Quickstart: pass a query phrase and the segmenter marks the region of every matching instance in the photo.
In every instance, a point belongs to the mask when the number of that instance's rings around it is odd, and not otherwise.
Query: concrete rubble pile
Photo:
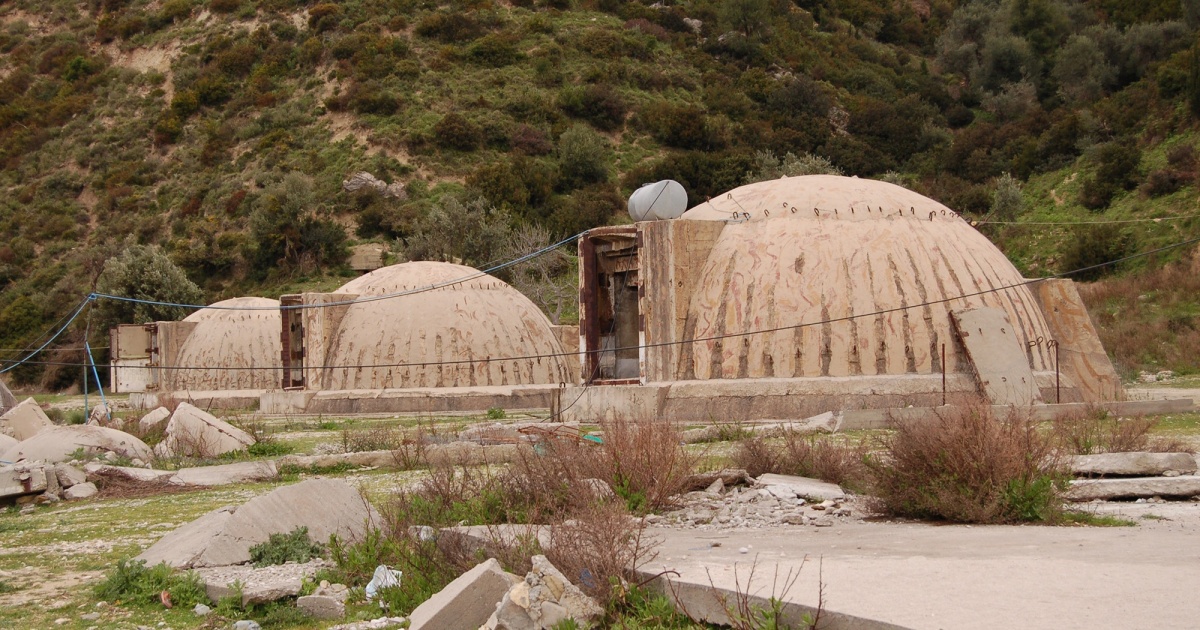
[[[728,479],[740,484],[745,471],[731,470],[712,475],[712,482],[705,490],[689,492],[679,497],[679,508],[661,515],[646,516],[647,524],[676,528],[705,530],[754,529],[791,525],[834,526],[840,519],[863,516],[863,511],[856,499],[834,484],[812,479],[787,475],[765,474],[751,480],[751,485],[725,484]]]
[[[95,484],[88,482],[83,472],[66,464],[38,462],[22,463],[0,467],[0,501],[12,500],[18,505],[45,504],[56,503],[62,500],[84,499],[95,495],[97,491]]]
[[[1073,501],[1085,501],[1127,499],[1143,500],[1166,497],[1179,498],[1200,497],[1200,456],[1189,453],[1126,452],[1076,456],[1070,462],[1073,474],[1086,478],[1073,480],[1066,494],[1067,499]]]
[[[256,442],[254,437],[242,430],[188,403],[184,402],[179,404],[167,423],[164,439],[155,446],[154,452],[158,457],[168,458],[176,456],[184,456],[212,458],[234,451],[244,451]]]
[[[441,591],[416,608],[410,616],[410,630],[548,630],[570,619],[580,627],[589,628],[602,617],[604,612],[598,603],[573,584],[543,555],[532,557],[532,569],[524,578],[505,572],[496,559],[489,559],[455,579]]]

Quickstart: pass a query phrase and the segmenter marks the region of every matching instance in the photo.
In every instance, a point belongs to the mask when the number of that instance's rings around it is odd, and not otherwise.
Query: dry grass
[[[1194,252],[1190,257],[1180,262],[1140,273],[1079,285],[1079,292],[1097,326],[1101,341],[1124,376],[1132,377],[1142,370],[1154,372],[1167,369],[1182,373],[1197,372],[1195,357],[1200,356],[1200,259]]]
[[[865,444],[852,445],[838,438],[803,433],[786,429],[775,439],[753,437],[739,442],[732,455],[734,466],[745,469],[753,478],[765,473],[774,473],[816,478],[858,491],[866,490],[869,486],[869,472],[865,464],[868,450]]]
[[[980,402],[936,411],[933,416],[917,421],[895,423],[895,432],[882,440],[882,455],[868,463],[874,475],[879,510],[894,515],[977,523],[1000,523],[1026,521],[1056,521],[1061,513],[1060,494],[1067,478],[1059,463],[1053,439],[1041,432],[1028,416],[1014,409],[1004,418],[995,417],[991,406]]]
[[[1051,434],[1056,444],[1065,454],[1080,455],[1114,452],[1191,452],[1191,447],[1181,441],[1154,437],[1149,434],[1158,423],[1158,419],[1146,417],[1119,418],[1111,415],[1105,408],[1093,406],[1082,411],[1060,414],[1051,421]]]
[[[362,428],[351,428],[343,429],[341,433],[341,442],[345,453],[391,450],[400,450],[405,444],[403,428],[391,426],[377,426]]]

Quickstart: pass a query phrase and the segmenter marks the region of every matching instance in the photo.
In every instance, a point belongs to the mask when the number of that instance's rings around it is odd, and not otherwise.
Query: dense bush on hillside
[[[1021,0],[891,3],[868,0],[696,0],[688,3],[519,1],[506,5],[474,1],[136,0],[93,2],[14,0],[0,6],[0,181],[8,194],[0,198],[0,319],[9,347],[26,346],[92,288],[106,260],[130,243],[157,246],[212,298],[314,285],[339,274],[351,237],[390,241],[395,251],[455,254],[421,247],[449,198],[486,200],[472,205],[516,231],[532,225],[559,237],[619,219],[625,195],[650,180],[676,178],[695,204],[746,182],[748,174],[785,171],[802,161],[850,175],[894,178],[969,214],[1019,220],[1048,197],[1042,187],[1027,185],[1023,203],[1013,203],[1012,188],[1069,166],[1079,177],[1056,194],[1069,213],[1086,206],[1107,213],[1134,203],[1175,204],[1195,193],[1196,160],[1165,160],[1159,144],[1191,133],[1200,104],[1200,53],[1195,44],[1200,11],[1176,0]],[[408,199],[341,190],[342,179],[359,170],[408,187]],[[1159,226],[1130,238],[1156,240],[1168,233]],[[303,180],[299,203],[280,191]],[[1058,255],[1042,252],[1036,262],[1048,266]],[[1027,242],[996,236],[1019,251]],[[23,380],[41,378],[40,369],[26,369]],[[75,344],[83,331],[71,331],[62,340]],[[762,154],[782,162],[767,169]]]

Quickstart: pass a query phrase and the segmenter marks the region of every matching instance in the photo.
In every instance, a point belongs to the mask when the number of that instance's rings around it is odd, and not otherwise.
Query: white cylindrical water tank
[[[628,203],[628,211],[634,221],[662,220],[678,218],[687,208],[687,194],[682,185],[674,180],[665,180],[643,185],[630,196]]]

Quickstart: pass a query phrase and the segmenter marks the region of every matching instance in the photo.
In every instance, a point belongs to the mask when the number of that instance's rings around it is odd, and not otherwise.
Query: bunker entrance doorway
[[[282,387],[286,390],[304,389],[305,383],[305,361],[303,309],[299,308],[303,301],[301,295],[286,295],[280,297],[282,330],[281,335]]]
[[[585,383],[602,384],[639,383],[642,376],[642,315],[640,307],[641,289],[639,274],[639,256],[638,235],[635,226],[619,226],[592,230],[582,237],[580,243],[581,276],[580,291],[580,311],[581,337],[584,353],[582,375]]]

